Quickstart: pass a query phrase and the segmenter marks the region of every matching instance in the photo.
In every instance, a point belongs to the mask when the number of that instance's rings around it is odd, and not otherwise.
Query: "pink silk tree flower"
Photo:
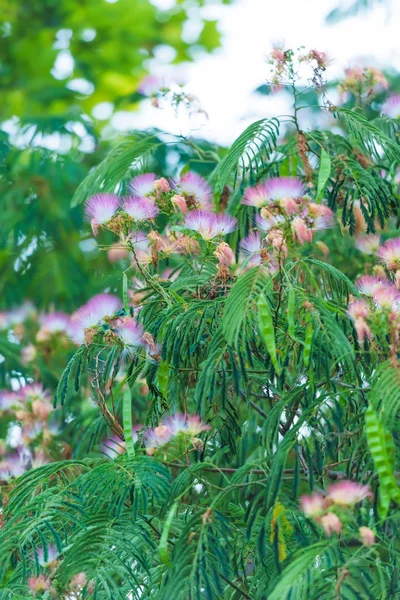
[[[235,262],[235,256],[232,250],[229,245],[225,242],[221,242],[217,247],[214,253],[218,260],[220,266],[227,268]]]
[[[368,325],[365,320],[370,315],[370,311],[367,303],[363,300],[357,300],[349,304],[348,309],[348,314],[353,321],[357,334],[358,338],[360,342],[364,342],[366,336],[372,340],[372,334]]]
[[[128,186],[129,189],[135,197],[143,198],[155,192],[155,188],[154,184],[156,180],[156,175],[153,173],[146,173],[137,176],[133,178],[130,182]]]
[[[362,294],[372,297],[373,293],[378,287],[382,286],[384,282],[378,277],[368,275],[364,275],[356,280],[355,283],[356,286]]]
[[[143,327],[139,324],[131,317],[125,317],[117,320],[117,332],[118,336],[124,345],[128,352],[142,345]]]
[[[298,204],[294,198],[287,197],[280,200],[280,205],[286,215],[290,216],[299,212],[300,208],[299,204]]]
[[[67,314],[62,312],[50,313],[52,314],[42,315],[39,318],[39,322],[41,326],[39,330],[36,335],[36,340],[40,342],[41,341],[46,341],[50,337],[55,334],[60,333],[66,333],[69,331],[70,323],[70,316]]]
[[[185,227],[198,233],[199,233],[204,240],[208,241],[216,237],[230,233],[236,229],[237,223],[235,218],[226,214],[218,214],[197,210],[193,210],[186,215],[184,221]]]
[[[324,205],[320,204],[313,203],[309,203],[307,207],[309,215],[313,218],[313,223],[312,228],[317,231],[324,230],[333,226],[334,222],[334,214],[331,209]]]
[[[89,198],[85,205],[85,212],[86,218],[90,221],[94,235],[96,236],[100,227],[108,223],[114,215],[119,206],[119,198],[115,194],[109,193],[100,193]]]
[[[356,238],[354,246],[360,251],[365,254],[372,255],[376,254],[378,250],[380,242],[380,236],[375,234],[364,235]]]
[[[307,517],[317,517],[323,512],[324,508],[324,497],[320,494],[316,492],[310,495],[304,495],[300,497],[300,502],[301,508]]]
[[[159,194],[169,192],[171,189],[169,182],[163,177],[161,177],[161,178],[154,181],[154,187],[155,191]]]
[[[154,219],[158,215],[159,211],[158,207],[149,199],[136,197],[128,197],[123,201],[122,205],[122,209],[136,222],[141,222]]]
[[[313,231],[307,227],[306,221],[300,217],[296,217],[291,224],[293,234],[296,240],[302,245],[305,243],[311,243],[313,238]]]
[[[189,171],[180,178],[178,186],[181,192],[187,199],[187,204],[189,205],[191,198],[195,203],[195,208],[207,211],[211,209],[212,192],[212,188],[205,179],[196,173]]]
[[[295,177],[275,177],[266,181],[266,190],[269,200],[282,200],[286,198],[299,198],[305,195],[305,187],[302,181]]]
[[[173,205],[179,209],[183,214],[187,212],[188,208],[184,196],[183,196],[179,194],[176,194],[170,198]]]
[[[262,244],[260,234],[257,232],[251,232],[250,234],[241,240],[240,244],[240,248],[245,255],[250,255],[259,254],[262,248]]]
[[[391,97],[386,101],[382,107],[382,113],[387,116],[391,118],[396,119],[400,117],[400,93]]]
[[[399,307],[400,295],[399,291],[396,286],[388,282],[376,287],[373,292],[373,299],[376,304],[381,308],[392,311],[397,311]]]
[[[359,528],[359,532],[364,546],[369,547],[375,544],[375,534],[369,527],[363,526]]]
[[[205,431],[210,431],[211,427],[203,422],[202,421],[199,415],[188,415],[186,419],[186,428],[189,434],[193,436],[196,436]]]
[[[342,524],[338,516],[332,512],[328,512],[327,514],[321,517],[320,522],[325,531],[326,535],[330,537],[334,533],[340,534],[342,528]]]
[[[341,506],[352,506],[367,498],[372,498],[373,496],[369,485],[363,485],[353,481],[347,480],[343,480],[328,487],[328,494],[327,498],[334,504]]]
[[[96,295],[84,305],[77,310],[71,317],[70,338],[79,345],[85,342],[85,330],[96,326],[103,318],[112,316],[116,310],[122,307],[122,304],[118,297],[105,293]]]
[[[241,203],[245,205],[252,206],[257,208],[261,208],[267,205],[270,199],[268,194],[268,190],[267,183],[265,182],[252,187],[247,188],[244,193],[244,197]]]
[[[381,260],[389,271],[395,271],[400,268],[400,238],[395,238],[387,241],[378,251],[378,255]]]
[[[171,429],[167,426],[161,424],[155,428],[150,430],[146,433],[144,438],[146,450],[146,453],[151,456],[152,456],[157,449],[165,445],[172,439],[174,435]]]
[[[282,215],[276,215],[264,216],[263,211],[261,211],[261,214],[256,216],[255,222],[258,229],[266,232],[270,230],[270,229],[274,227],[278,227],[285,222],[285,217]]]

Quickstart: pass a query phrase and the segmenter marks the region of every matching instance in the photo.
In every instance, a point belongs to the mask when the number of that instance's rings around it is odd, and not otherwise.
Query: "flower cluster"
[[[375,254],[382,264],[375,267],[373,275],[364,275],[358,278],[356,282],[357,287],[364,298],[351,301],[348,307],[348,313],[354,324],[359,339],[361,343],[367,338],[372,339],[374,330],[378,336],[384,324],[384,332],[389,328],[393,355],[400,344],[400,238],[390,239],[379,247],[379,237],[370,235],[359,239],[357,246],[368,254]]]
[[[174,439],[185,439],[189,441],[195,449],[199,449],[203,446],[203,442],[198,437],[200,433],[210,430],[209,426],[201,421],[200,417],[196,415],[188,416],[177,414],[167,418],[155,428],[146,432],[145,437],[145,441],[146,451],[148,455],[153,455],[158,449],[163,447]]]
[[[340,83],[338,88],[341,102],[346,102],[351,94],[358,100],[364,102],[368,102],[372,100],[377,93],[388,88],[388,83],[381,70],[374,67],[357,67],[346,68],[344,80]]]
[[[241,248],[245,255],[255,258],[259,262],[266,263],[271,260],[271,253],[282,256],[287,254],[289,244],[297,242],[301,244],[312,242],[315,232],[330,228],[333,224],[333,213],[327,206],[310,201],[310,197],[305,194],[305,188],[300,179],[288,177],[272,178],[254,187],[247,188],[242,203],[260,209],[255,222],[257,229],[261,231],[264,238],[257,232],[253,232],[241,242]]]
[[[317,492],[300,498],[300,504],[304,514],[322,526],[328,536],[332,536],[332,533],[341,534],[344,523],[347,523],[352,514],[352,509],[359,503],[368,498],[372,499],[373,495],[369,486],[360,484],[349,480],[343,480],[329,486],[325,496]],[[366,546],[371,545],[375,542],[373,532],[367,527],[361,527],[359,531],[362,541]]]
[[[298,52],[288,49],[285,50],[282,43],[278,43],[273,48],[268,61],[272,66],[272,74],[271,81],[274,91],[280,90],[283,86],[294,82],[299,76],[300,67],[305,65],[312,70],[311,80],[317,89],[323,83],[322,74],[326,69],[329,63],[328,55],[325,52],[314,49],[304,52],[304,47],[298,49]]]

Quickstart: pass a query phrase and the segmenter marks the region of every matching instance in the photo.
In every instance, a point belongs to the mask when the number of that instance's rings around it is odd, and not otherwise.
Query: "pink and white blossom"
[[[220,267],[227,268],[235,262],[235,256],[233,251],[230,247],[226,242],[221,242],[217,247],[214,253],[218,260]]]
[[[240,242],[240,248],[244,254],[249,255],[259,254],[262,248],[262,244],[260,234],[257,232],[252,232]]]
[[[242,201],[242,204],[255,207],[260,208],[267,205],[270,199],[268,194],[268,190],[267,183],[265,182],[252,187],[247,188],[244,193],[244,197]]]
[[[286,198],[299,198],[305,195],[305,187],[302,181],[295,177],[274,177],[266,181],[266,188],[269,200],[282,200]]]
[[[122,209],[136,222],[140,222],[154,219],[158,215],[159,211],[158,207],[150,199],[135,197],[128,197],[123,201],[122,205]]]
[[[374,255],[378,250],[380,242],[380,236],[375,234],[364,235],[356,238],[355,242],[355,246],[357,249],[365,254]]]
[[[400,238],[395,238],[387,241],[378,251],[378,255],[381,260],[389,271],[400,269]]]
[[[300,497],[300,504],[302,509],[304,513],[307,517],[318,517],[323,512],[324,508],[324,497],[320,494],[315,492],[310,495],[304,495]]]
[[[85,214],[87,218],[91,223],[94,235],[97,235],[99,227],[108,223],[112,218],[116,212],[119,206],[119,198],[115,194],[109,193],[100,193],[89,198],[85,205]]]
[[[326,535],[330,537],[334,533],[339,534],[342,529],[342,524],[338,516],[332,512],[328,512],[328,513],[321,517],[320,522],[325,531]]]
[[[212,188],[205,179],[196,173],[189,171],[181,177],[178,185],[180,190],[183,195],[194,199],[196,204],[196,208],[203,210],[211,210]]]
[[[364,546],[369,547],[375,544],[375,534],[369,527],[363,526],[359,528],[359,532]]]
[[[356,286],[362,294],[372,297],[373,293],[378,287],[382,286],[384,282],[379,278],[374,276],[368,275],[364,275],[356,280],[355,283]]]
[[[154,184],[157,179],[155,173],[146,173],[137,176],[133,178],[130,182],[128,186],[129,190],[132,192],[133,196],[143,198],[155,192],[155,188]]]
[[[85,330],[95,327],[101,321],[106,317],[111,317],[118,309],[123,306],[119,298],[111,294],[103,293],[95,296],[84,305],[77,310],[71,317],[71,325],[70,334],[71,338],[75,343],[80,344],[85,343]]]
[[[376,304],[381,308],[392,311],[397,311],[399,306],[400,296],[399,290],[391,283],[388,282],[376,287],[373,292],[373,299]]]
[[[267,217],[264,216],[261,210],[261,214],[256,216],[255,222],[258,229],[267,232],[274,227],[278,227],[285,222],[285,217],[282,215],[271,215]]]
[[[307,227],[307,223],[304,219],[300,217],[296,217],[291,224],[292,232],[295,239],[302,245],[305,243],[311,243],[313,238],[313,231]]]
[[[198,233],[204,240],[208,241],[216,237],[230,233],[235,230],[237,226],[237,222],[235,218],[226,214],[216,214],[198,210],[194,210],[185,215],[184,223],[185,227]]]
[[[124,317],[117,320],[117,328],[116,328],[118,336],[124,345],[129,349],[138,347],[142,345],[143,327],[134,319],[130,317]]]
[[[332,484],[328,487],[328,494],[327,498],[334,504],[340,506],[352,506],[367,498],[371,498],[373,497],[370,486],[361,484],[360,483],[348,480],[342,480],[342,481]]]
[[[396,119],[400,117],[400,93],[391,97],[386,101],[382,107],[382,113],[387,116],[391,118]]]

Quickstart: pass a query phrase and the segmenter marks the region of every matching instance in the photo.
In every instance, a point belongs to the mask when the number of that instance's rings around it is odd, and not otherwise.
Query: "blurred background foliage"
[[[219,46],[220,40],[216,21],[202,19],[197,39],[188,44],[182,35],[189,11],[204,5],[203,0],[177,4],[169,10],[160,10],[147,0],[120,0],[116,2],[93,0],[0,0],[0,86],[2,93],[0,109],[0,191],[2,212],[0,226],[0,308],[4,310],[29,299],[40,309],[73,310],[111,282],[113,270],[105,254],[97,252],[89,239],[81,244],[82,209],[69,207],[74,191],[92,167],[100,162],[119,138],[109,125],[113,113],[121,109],[134,111],[142,97],[137,91],[138,85],[148,72],[149,64],[157,52],[167,50],[168,61],[177,64],[192,60],[192,51],[210,52]],[[161,150],[153,158],[153,169],[166,171],[166,153]],[[110,109],[106,119],[95,119],[92,109],[105,101]],[[107,136],[102,135],[107,126]]]

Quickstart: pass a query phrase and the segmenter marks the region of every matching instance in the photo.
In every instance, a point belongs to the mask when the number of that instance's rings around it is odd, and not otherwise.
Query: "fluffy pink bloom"
[[[313,236],[313,231],[307,227],[306,221],[300,217],[296,217],[291,224],[293,234],[296,240],[302,245],[308,242],[312,242]]]
[[[244,254],[251,255],[259,253],[262,247],[260,235],[258,232],[252,232],[240,242],[240,247]]]
[[[338,534],[341,532],[342,526],[341,522],[338,516],[332,512],[328,512],[327,514],[321,517],[320,522],[323,527],[325,531],[326,535],[331,536],[333,532]]]
[[[126,443],[114,434],[104,441],[100,448],[101,452],[110,458],[114,458],[119,455],[126,453]],[[135,425],[132,429],[132,435],[134,444],[138,439],[138,431],[144,426],[140,425]]]
[[[326,229],[332,227],[334,222],[334,214],[331,209],[330,209],[324,205],[320,204],[313,203],[309,203],[307,207],[309,214],[313,219],[313,223],[312,228],[317,231]]]
[[[47,547],[45,552],[43,547],[39,547],[37,550],[37,555],[38,561],[40,566],[45,566],[51,563],[57,559],[59,553],[55,545],[50,544]]]
[[[212,192],[212,188],[205,179],[196,173],[188,171],[180,179],[179,184],[179,188],[183,195],[194,198],[197,208],[204,210],[209,210],[211,206]]]
[[[41,574],[37,577],[32,577],[28,579],[28,587],[36,596],[36,592],[40,593],[49,590],[51,586],[51,582],[49,578],[46,578],[44,574]]]
[[[244,197],[242,201],[242,204],[255,207],[260,208],[268,204],[270,198],[268,194],[268,187],[266,181],[253,187],[250,187],[245,190]]]
[[[295,214],[299,212],[300,208],[299,204],[292,198],[288,197],[280,200],[280,205],[285,213],[289,216],[293,214]]]
[[[235,257],[234,253],[230,247],[226,242],[221,242],[217,247],[214,253],[218,260],[220,267],[228,267],[235,262]]]
[[[348,313],[350,317],[354,320],[361,318],[368,318],[370,313],[368,305],[366,301],[362,300],[357,300],[349,304],[348,309]]]
[[[148,431],[145,436],[145,441],[146,453],[151,456],[155,451],[156,449],[161,447],[170,441],[173,437],[173,433],[171,429],[167,426],[160,424],[159,426],[153,429]]]
[[[378,255],[389,271],[400,269],[400,238],[395,238],[387,241],[378,251]]]
[[[372,334],[368,325],[364,319],[368,318],[370,313],[368,305],[364,300],[357,300],[348,305],[348,314],[353,321],[357,334],[358,338],[362,343],[366,337],[372,340]]]
[[[70,335],[72,340],[77,344],[82,344],[85,340],[85,330],[96,326],[103,318],[112,316],[117,309],[121,308],[122,304],[118,297],[111,294],[104,293],[95,296],[75,312],[71,317],[71,324]]]
[[[122,205],[122,209],[131,217],[137,222],[145,221],[150,220],[156,217],[159,212],[158,208],[151,200],[137,197],[129,197],[124,200]]]
[[[91,223],[94,235],[97,235],[99,226],[106,224],[113,217],[119,206],[119,199],[115,194],[109,193],[100,193],[89,198],[85,205],[85,214],[87,218]]]
[[[158,427],[157,427],[149,431],[145,436],[146,453],[153,455],[156,449],[163,446],[177,436],[181,434],[194,438],[204,431],[210,430],[209,426],[201,421],[200,417],[196,415],[192,416],[187,416],[180,414],[176,414],[166,418]]]
[[[179,194],[176,194],[170,198],[173,205],[177,207],[183,214],[187,212],[188,208],[184,196],[183,196]]]
[[[400,298],[400,294],[395,285],[388,283],[384,283],[381,285],[376,287],[373,292],[373,299],[381,308],[389,310],[397,310]]]
[[[343,480],[333,484],[328,487],[328,499],[333,503],[339,506],[352,506],[360,502],[366,498],[372,498],[373,496],[369,485],[363,485],[353,481],[347,480]]]
[[[17,406],[19,401],[19,397],[17,393],[12,391],[4,390],[0,390],[0,410],[4,410],[6,411],[11,409],[12,408]]]
[[[153,173],[146,173],[137,176],[132,179],[128,187],[134,196],[142,198],[147,196],[155,191],[154,184],[156,180],[156,175]]]
[[[269,200],[282,200],[286,198],[298,198],[303,196],[305,192],[305,188],[303,183],[300,179],[293,177],[277,177],[267,180],[265,185]]]
[[[154,181],[154,188],[156,192],[160,194],[163,193],[169,192],[171,189],[169,182],[163,177],[161,177],[161,178]]]
[[[39,383],[31,383],[33,384],[28,384],[18,390],[17,393],[20,399],[25,402],[32,402],[38,400],[45,402],[49,402],[51,398],[51,395],[49,391],[44,389],[43,384]]]
[[[358,237],[355,241],[355,247],[359,250],[365,254],[376,254],[379,247],[380,239],[380,235],[371,234],[367,234],[369,235],[365,235]]]
[[[324,497],[320,494],[316,492],[310,495],[305,495],[300,497],[300,504],[302,509],[304,513],[307,517],[317,517],[323,512],[324,508]]]
[[[380,278],[368,275],[366,275],[357,279],[355,283],[356,286],[362,294],[364,294],[368,296],[372,296],[375,290],[379,287],[383,285],[383,281]]]
[[[165,78],[161,76],[157,75],[153,75],[149,74],[144,77],[140,82],[137,88],[137,91],[144,96],[152,97],[157,94],[160,90],[164,89],[166,85]]]
[[[129,349],[139,347],[142,343],[141,339],[143,334],[143,330],[142,326],[138,323],[131,317],[125,317],[118,320],[117,325],[117,331],[118,335],[122,342]]]
[[[285,242],[285,238],[282,231],[276,228],[272,228],[268,233],[266,238],[266,242],[272,245],[277,251],[282,253],[287,254],[287,247]]]
[[[226,214],[216,214],[198,210],[193,210],[185,216],[184,225],[189,229],[198,232],[204,240],[210,240],[218,236],[230,233],[236,229],[237,223],[235,218]]]
[[[365,547],[366,546],[369,547],[375,544],[375,536],[373,531],[368,527],[363,526],[359,528],[359,532],[363,543]]]
[[[69,331],[70,323],[70,316],[67,314],[62,312],[58,312],[40,316],[39,321],[41,326],[36,336],[37,341],[45,341],[51,336],[58,333],[66,333]]]
[[[0,480],[6,480],[13,477],[18,477],[24,473],[27,469],[27,464],[18,453],[14,453],[0,460]]]
[[[264,217],[262,213],[256,217],[255,221],[257,227],[263,231],[268,231],[272,228],[280,225],[286,221],[283,215],[279,215]]]
[[[211,427],[201,421],[201,418],[197,415],[188,415],[186,419],[186,430],[191,436],[196,436],[203,432],[211,429]]]
[[[382,113],[387,116],[391,118],[396,119],[400,117],[400,93],[389,98],[384,104],[382,108]]]

